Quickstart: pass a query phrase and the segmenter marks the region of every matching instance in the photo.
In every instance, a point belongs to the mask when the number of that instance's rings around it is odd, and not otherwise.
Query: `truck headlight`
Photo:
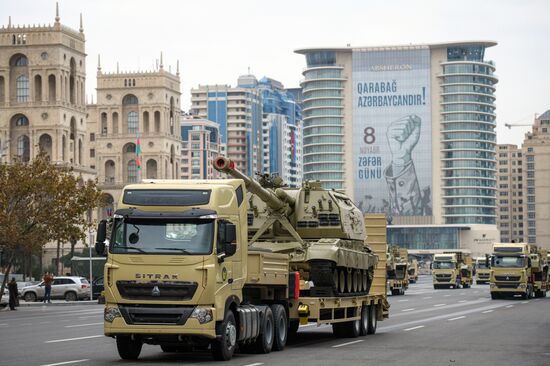
[[[524,283],[520,283],[518,286],[518,288],[525,288],[528,286]]]
[[[494,283],[490,283],[490,288],[495,288],[496,286],[496,284]]]
[[[105,307],[104,312],[104,320],[110,323],[112,323],[116,317],[121,317],[120,309],[119,311],[118,307]]]
[[[200,324],[204,324],[209,322],[213,320],[213,316],[212,309],[208,307],[203,307],[197,306],[193,311],[190,317],[190,318],[194,318],[198,320]]]

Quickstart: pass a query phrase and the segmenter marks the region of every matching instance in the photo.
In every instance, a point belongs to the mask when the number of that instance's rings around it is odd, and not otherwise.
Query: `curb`
[[[18,307],[28,307],[45,306],[49,307],[52,306],[68,306],[89,305],[96,305],[98,304],[97,300],[92,300],[94,301],[84,301],[62,302],[54,302],[46,304],[42,302],[35,302],[31,303],[21,302],[20,303]],[[0,309],[1,307],[3,305],[0,305]]]

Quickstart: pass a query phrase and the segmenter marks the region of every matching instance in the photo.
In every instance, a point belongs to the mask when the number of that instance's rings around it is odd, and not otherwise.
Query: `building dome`
[[[550,109],[548,110],[538,117],[541,118],[550,118]]]

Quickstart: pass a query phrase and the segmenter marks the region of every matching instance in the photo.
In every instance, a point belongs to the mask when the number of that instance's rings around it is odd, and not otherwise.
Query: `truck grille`
[[[520,276],[495,276],[495,280],[498,281],[509,281],[516,282],[520,280]]]
[[[154,307],[150,306],[146,307],[138,306],[125,306],[127,305],[118,307],[126,323],[130,325],[137,324],[153,324],[176,325],[183,325],[187,320],[195,308],[193,306],[175,307]]]
[[[436,274],[436,276],[435,276],[438,281],[450,281],[451,279],[451,274]]]
[[[501,288],[517,288],[519,285],[519,283],[500,282],[499,282],[497,282],[495,283],[496,287]]]
[[[478,277],[481,279],[489,279],[490,275],[488,274],[484,274],[480,273],[479,275],[478,273]]]
[[[144,283],[133,281],[117,281],[117,287],[120,294],[123,298],[133,300],[189,300],[193,297],[198,285],[196,282],[177,281],[165,282],[150,282]]]

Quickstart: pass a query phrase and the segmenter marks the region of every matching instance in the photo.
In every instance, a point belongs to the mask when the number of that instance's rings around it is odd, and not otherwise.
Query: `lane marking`
[[[102,321],[101,323],[97,323],[81,324],[65,326],[65,328],[72,328],[88,326],[102,325],[104,324]]]
[[[467,302],[467,300],[466,300],[461,300],[457,302],[462,303]]]
[[[410,300],[407,299],[402,299],[404,300],[400,300],[397,302],[406,302]]]
[[[423,325],[419,325],[421,326],[418,326],[410,328],[404,329],[404,331],[410,331],[426,327]]]
[[[485,310],[487,311],[482,311],[483,314],[490,313],[494,311],[495,310]]]
[[[71,341],[78,340],[90,339],[95,338],[104,337],[104,335],[96,335],[92,336],[80,337],[64,339],[46,341],[43,343],[55,343]]]
[[[19,325],[23,326],[28,326],[33,324],[30,323],[23,323]]]
[[[332,346],[332,348],[337,348],[353,344],[359,343],[365,341],[363,340],[355,340],[357,341],[353,341],[337,345]]]
[[[434,304],[436,305],[432,305],[435,307],[445,306],[447,304]]]
[[[509,305],[505,306],[505,308],[511,308],[515,306],[513,305]]]
[[[38,323],[40,324],[48,324],[52,322],[50,321],[47,321],[43,322]]]
[[[89,361],[89,359],[82,359],[80,360],[76,360],[63,362],[50,364],[42,365],[40,366],[54,366],[70,364],[85,362]]]
[[[457,317],[448,319],[448,321],[453,321],[466,318],[466,316],[461,316]]]
[[[524,304],[528,304],[530,302],[528,301],[523,301],[520,303]]]
[[[245,365],[243,366],[257,366],[264,365],[264,363],[254,363]]]
[[[425,297],[422,299],[431,299],[433,297]]]
[[[448,294],[446,295],[443,296],[445,297],[450,297],[452,295]]]
[[[402,312],[406,312],[415,310],[415,308],[411,308],[407,309],[403,309]]]

